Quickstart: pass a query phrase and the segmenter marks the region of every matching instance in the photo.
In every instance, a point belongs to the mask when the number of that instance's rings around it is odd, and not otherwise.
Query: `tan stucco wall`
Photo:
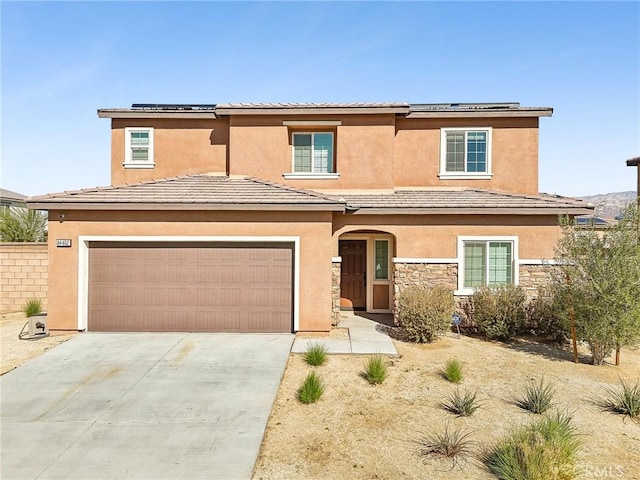
[[[26,301],[30,299],[38,299],[42,301],[43,309],[46,310],[47,304],[47,290],[48,256],[46,243],[0,243],[0,312],[12,312],[21,311]]]
[[[519,259],[554,259],[554,247],[561,233],[557,218],[553,216],[461,215],[454,216],[434,215],[350,215],[334,214],[333,256],[338,256],[338,238],[343,234],[359,230],[373,230],[393,234],[395,246],[394,256],[398,257],[423,258],[457,258],[457,236],[519,236]]]
[[[133,119],[112,119],[112,184],[116,185],[179,175],[216,172],[252,176],[297,187],[320,190],[389,189],[395,187],[456,187],[465,186],[530,194],[538,194],[538,118],[444,119],[406,119],[389,114],[377,115],[310,116],[236,116],[216,120],[162,119],[149,120]],[[440,160],[440,127],[479,127],[492,126],[492,178],[488,180],[440,180],[438,176]],[[340,178],[319,180],[285,179],[283,175],[292,171],[291,132],[302,131],[335,131],[335,162]],[[124,126],[154,126],[155,169],[127,169],[122,166],[124,158]],[[342,122],[339,126],[303,127],[282,125],[285,120],[333,120]]]
[[[230,172],[235,175],[252,175],[263,179],[309,189],[391,188],[393,179],[394,115],[356,115],[352,116],[326,118],[322,120],[339,120],[343,123],[337,126],[303,127],[284,126],[282,122],[293,118],[284,116],[231,117],[230,122]],[[335,156],[337,172],[341,175],[338,179],[312,180],[284,179],[282,175],[293,171],[292,158],[291,133],[301,131],[333,131],[335,135]],[[311,121],[319,117],[295,117],[295,120]]]
[[[111,156],[111,184],[116,185],[183,175],[203,173],[226,173],[227,167],[228,123],[227,119],[185,119],[156,119],[152,120],[140,119],[112,119]],[[155,167],[150,169],[123,168],[125,154],[125,127],[154,127],[154,153]]]
[[[538,194],[538,118],[442,119],[408,119],[398,118],[394,162],[394,182],[396,186],[411,187],[431,186],[450,187],[469,187],[532,194]],[[439,180],[441,127],[492,127],[492,169],[493,177],[489,180]]]
[[[77,330],[78,306],[78,235],[138,236],[300,236],[300,331],[328,331],[331,326],[332,303],[331,298],[332,269],[331,258],[331,212],[121,212],[93,212],[67,211],[64,222],[57,221],[59,211],[51,211],[49,227],[50,247],[49,291],[48,322],[50,329]],[[56,248],[56,239],[72,239],[72,248]]]

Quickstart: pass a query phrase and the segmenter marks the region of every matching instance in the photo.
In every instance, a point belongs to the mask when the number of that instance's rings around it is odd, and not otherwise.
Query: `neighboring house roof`
[[[640,164],[640,157],[637,157],[629,159],[626,161],[627,165],[628,166],[639,166]]]
[[[583,216],[578,216],[574,218],[574,223],[579,226],[587,226],[591,227],[598,228],[598,227],[603,228],[608,226],[615,221],[611,222],[606,219],[592,215],[585,215]]]
[[[57,208],[95,210],[117,209],[122,210],[314,210],[345,211],[353,213],[411,214],[415,213],[446,214],[550,214],[569,213],[573,215],[592,213],[593,208],[583,201],[568,198],[545,195],[539,196],[527,196],[472,189],[440,190],[411,190],[388,193],[331,195],[290,187],[253,178],[244,178],[204,175],[193,175],[120,186],[102,187],[33,197],[26,200],[30,208],[51,209]]]
[[[494,103],[479,103],[413,104],[401,102],[365,102],[361,103],[238,103],[216,104],[133,104],[131,108],[116,108],[98,109],[99,118],[213,118],[230,115],[313,115],[387,113],[407,116],[409,118],[424,118],[431,117],[448,118],[471,117],[502,117],[525,116],[534,117],[551,116],[554,110],[549,107],[522,107],[516,102]]]
[[[27,196],[21,194],[16,192],[2,188],[0,188],[0,204],[5,205],[20,205],[24,206]]]
[[[33,197],[27,199],[28,207],[50,209],[57,208],[95,210],[103,209],[136,210],[152,209],[157,210],[319,210],[344,211],[344,204],[325,195],[256,179],[206,175],[193,175],[145,182],[121,186],[100,187]]]
[[[557,214],[592,214],[594,207],[582,200],[559,196],[542,194],[538,196],[531,196],[468,188],[468,189],[444,190],[440,189],[424,190],[399,190],[391,193],[375,194],[347,194],[343,196],[349,207],[359,214],[396,213],[409,214],[423,213],[438,214],[538,214],[542,215]]]
[[[25,195],[9,190],[2,188],[0,188],[0,198],[11,200],[23,201],[29,198]]]

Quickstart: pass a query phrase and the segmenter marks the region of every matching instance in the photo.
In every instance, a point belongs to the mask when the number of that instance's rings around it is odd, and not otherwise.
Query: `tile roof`
[[[640,165],[640,157],[637,157],[629,159],[626,161],[627,165],[628,166],[636,166]]]
[[[474,189],[444,189],[400,190],[388,193],[338,194],[325,194],[296,188],[249,177],[229,177],[217,175],[192,175],[119,186],[100,187],[28,198],[27,203],[31,208],[50,209],[58,208],[81,209],[141,210],[150,209],[185,210],[314,210],[346,211],[352,213],[410,214],[414,213],[449,214],[519,214],[523,213],[540,214],[592,214],[594,208],[582,200],[548,195],[529,196]]]
[[[341,202],[322,194],[251,178],[242,178],[208,175],[192,175],[138,183],[121,186],[98,187],[75,191],[51,194],[29,198],[27,202],[31,208],[52,208],[56,207],[94,209],[139,209],[164,207],[168,209],[286,209],[305,209],[343,210],[344,206]]]
[[[528,213],[549,214],[565,213],[580,214],[591,214],[594,207],[582,200],[545,194],[531,196],[476,189],[458,189],[454,190],[430,189],[426,190],[399,190],[391,193],[371,194],[348,194],[341,196],[347,203],[347,207],[358,213],[376,213],[393,212],[409,214],[414,213],[450,213],[454,210],[458,213],[520,213],[524,210]]]
[[[238,103],[216,104],[216,108],[221,109],[228,108],[239,109],[243,108],[254,109],[262,108],[267,109],[277,108],[278,109],[302,109],[307,108],[311,109],[322,108],[376,108],[399,107],[409,107],[409,103],[399,102],[364,102],[342,103],[320,102],[322,103]]]
[[[554,110],[549,107],[522,107],[518,102],[486,103],[442,103],[436,104],[397,102],[323,102],[239,103],[199,104],[134,104],[129,108],[103,108],[98,110],[98,117],[105,118],[215,118],[220,116],[235,115],[337,115],[360,114],[386,114],[390,113],[414,118],[501,117],[532,117],[551,116]]]
[[[27,199],[27,196],[24,195],[13,191],[2,188],[0,188],[0,198],[10,200],[19,201],[23,201]]]

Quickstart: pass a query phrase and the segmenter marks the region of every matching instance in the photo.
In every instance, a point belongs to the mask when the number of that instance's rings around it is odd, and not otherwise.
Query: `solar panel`
[[[155,110],[214,110],[216,106],[215,104],[166,104],[136,103],[132,104],[132,108],[136,109]]]

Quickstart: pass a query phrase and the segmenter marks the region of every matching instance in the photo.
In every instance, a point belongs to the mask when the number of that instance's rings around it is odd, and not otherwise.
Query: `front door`
[[[341,290],[340,307],[345,309],[362,310],[366,310],[366,240],[339,240],[339,254],[342,258],[341,271]]]

